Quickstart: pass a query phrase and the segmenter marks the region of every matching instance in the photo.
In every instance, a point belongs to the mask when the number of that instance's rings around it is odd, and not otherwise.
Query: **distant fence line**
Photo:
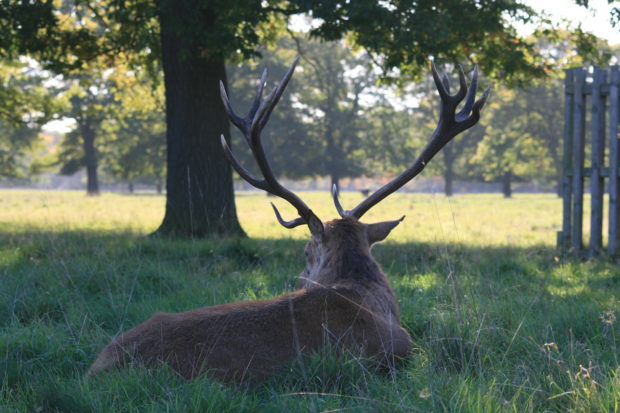
[[[620,221],[620,205],[618,197],[620,190],[619,172],[620,150],[618,142],[618,128],[620,75],[619,66],[612,66],[608,72],[595,66],[591,71],[581,68],[570,69],[566,71],[565,86],[565,114],[563,160],[563,208],[562,231],[558,233],[558,245],[568,251],[575,252],[585,251],[583,240],[584,192],[585,180],[589,178],[591,199],[590,222],[590,237],[587,250],[591,256],[603,251],[603,219],[605,179],[608,179],[607,186],[609,193],[608,228],[607,226],[608,241],[606,251],[610,254],[617,254],[619,249]],[[590,142],[586,145],[586,125],[589,120]],[[587,146],[591,161],[589,167],[585,167]],[[588,117],[588,103],[590,106]]]

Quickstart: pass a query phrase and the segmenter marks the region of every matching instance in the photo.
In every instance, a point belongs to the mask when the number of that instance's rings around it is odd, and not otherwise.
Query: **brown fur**
[[[387,279],[370,253],[371,242],[382,240],[399,221],[366,225],[353,218],[343,218],[326,223],[324,233],[313,237],[305,248],[308,256],[306,270],[299,276],[298,290],[271,300],[233,303],[200,308],[182,313],[157,313],[148,320],[112,340],[99,355],[89,370],[89,374],[114,367],[120,367],[132,361],[149,365],[165,362],[184,377],[190,379],[205,372],[224,381],[252,381],[268,376],[284,363],[290,362],[305,353],[318,350],[329,341],[343,349],[357,351],[391,366],[395,359],[407,356],[411,348],[410,336],[399,324],[398,305]]]

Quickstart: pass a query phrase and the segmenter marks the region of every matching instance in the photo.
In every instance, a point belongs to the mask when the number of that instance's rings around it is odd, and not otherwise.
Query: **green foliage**
[[[50,93],[42,84],[50,78],[47,73],[43,72],[32,62],[25,59],[21,61],[0,61],[0,177],[19,178],[24,178],[29,175],[29,170],[37,147],[39,127],[49,119],[58,108]]]
[[[47,68],[57,71],[64,71],[80,68],[84,64],[96,57],[100,51],[97,34],[93,27],[83,15],[84,7],[77,6],[77,2],[62,2],[46,1],[26,2],[11,0],[5,0],[0,3],[0,54],[3,58],[14,59],[22,55],[31,54],[37,56],[38,60]],[[75,17],[81,24],[73,25],[68,22]]]
[[[492,181],[497,179],[509,172],[524,179],[551,177],[555,178],[559,160],[558,156],[559,142],[555,136],[562,124],[562,110],[561,105],[544,108],[556,115],[551,119],[544,118],[545,113],[536,112],[529,106],[539,97],[531,93],[527,94],[522,91],[496,90],[493,101],[488,107],[483,118],[491,120],[486,124],[484,136],[477,148],[476,156],[470,161],[482,169],[484,178]],[[553,118],[559,122],[556,127],[551,126],[551,130],[542,135],[537,134],[543,121],[548,129]],[[561,96],[550,95],[553,104],[562,102]],[[552,92],[551,88],[540,88],[539,92]],[[549,149],[545,145],[545,138],[551,138]],[[554,151],[551,157],[547,149]],[[556,164],[551,163],[555,160]]]
[[[0,48],[6,56],[34,53],[46,66],[60,71],[75,70],[101,56],[106,57],[112,65],[123,52],[143,62],[155,63],[160,57],[158,15],[170,18],[170,27],[182,37],[181,49],[190,53],[198,47],[214,60],[249,58],[257,55],[257,46],[271,41],[285,26],[288,17],[301,14],[311,15],[315,21],[309,35],[325,40],[336,40],[348,37],[355,44],[364,48],[374,55],[388,77],[396,80],[401,76],[389,71],[398,67],[402,74],[418,76],[426,70],[428,57],[432,56],[439,62],[454,62],[474,59],[485,68],[487,75],[512,84],[527,82],[529,78],[544,77],[551,64],[540,54],[534,41],[520,37],[513,26],[517,23],[545,23],[528,7],[513,0],[496,0],[488,2],[474,2],[463,0],[441,3],[434,1],[328,1],[312,2],[297,0],[241,1],[193,1],[190,14],[173,12],[174,2],[128,1],[79,1],[63,2],[61,6],[50,1],[29,3],[7,0],[0,4]]]
[[[74,94],[72,117],[85,119],[98,140],[97,154],[104,162],[106,171],[123,180],[160,181],[165,169],[161,164],[164,156],[161,107],[149,114],[136,112],[117,96],[120,86],[109,86],[107,67],[128,74],[131,68],[138,79],[131,87],[146,92],[148,82],[153,82],[155,93],[144,93],[147,98],[161,99],[161,65],[160,18],[166,18],[182,56],[199,55],[211,61],[238,63],[262,54],[277,76],[299,49],[306,55],[300,66],[308,69],[297,75],[291,97],[282,102],[264,139],[276,169],[292,179],[317,174],[352,178],[373,170],[393,172],[409,164],[434,127],[435,88],[419,92],[420,114],[397,113],[388,100],[372,94],[380,76],[403,84],[426,73],[429,58],[449,69],[455,62],[477,62],[490,80],[511,86],[528,84],[535,78],[554,77],[553,69],[561,65],[605,62],[610,56],[608,48],[593,36],[578,29],[568,32],[553,29],[529,8],[514,0],[479,2],[460,0],[444,3],[433,1],[354,1],[309,2],[300,0],[236,2],[194,0],[183,14],[173,1],[126,0],[23,2],[9,0],[0,3],[0,53],[8,59],[30,54],[48,68],[65,74],[65,79],[73,79],[81,91]],[[472,172],[465,159],[473,155],[473,147],[481,138],[479,129],[459,138],[442,152],[443,164],[436,161],[430,167],[448,177],[454,169],[457,175],[498,175],[485,166]],[[77,137],[86,134],[81,126],[64,141],[60,162],[69,173],[84,164],[84,151]],[[310,37],[335,42],[321,43],[280,39],[292,15],[312,16]],[[523,155],[507,155],[511,162],[522,164],[531,152],[541,148],[553,152],[552,145],[535,138],[522,142]],[[481,164],[506,152],[502,147],[493,149],[485,142],[477,154]],[[514,26],[521,23],[538,24],[536,37],[520,38]],[[245,67],[232,74],[233,90],[248,90]],[[97,99],[117,103],[116,109],[105,109]],[[349,53],[337,41],[344,39],[356,51]],[[264,48],[277,43],[282,50],[275,52]],[[118,114],[119,105],[127,110]],[[525,123],[513,122],[513,128]],[[545,179],[552,174],[545,169]]]
[[[399,110],[392,105],[386,97],[378,97],[378,99],[367,111],[364,118],[357,119],[365,126],[360,129],[365,157],[365,165],[368,170],[376,174],[392,173],[401,171],[411,164],[423,146],[430,136],[424,134],[427,130],[421,126],[432,120],[423,116],[419,108]],[[436,164],[432,163],[431,168]]]
[[[562,32],[550,33],[537,39],[540,49],[558,65],[558,70],[545,81],[537,81],[525,88],[508,89],[502,85],[495,86],[493,96],[482,115],[483,136],[469,165],[486,179],[492,181],[504,176],[513,176],[517,179],[559,183],[559,173],[561,166],[561,131],[564,126],[564,94],[563,73],[561,69],[594,65],[608,65],[612,54],[610,48],[606,43],[578,29],[574,33]]]
[[[104,121],[117,109],[114,93],[114,82],[109,73],[106,73],[105,68],[97,65],[91,65],[88,71],[84,71],[67,76],[63,80],[64,90],[61,97],[65,104],[62,116],[74,120],[76,125],[75,129],[67,134],[63,139],[58,157],[61,173],[66,174],[72,174],[82,167],[88,166],[88,155],[85,150],[85,142],[89,142],[96,152],[90,160],[97,167],[97,152],[95,144]]]
[[[313,125],[302,118],[299,108],[295,104],[301,91],[309,86],[299,78],[300,73],[297,73],[287,87],[261,136],[261,140],[274,170],[280,176],[297,179],[315,175],[317,158],[319,154],[314,147],[319,143],[311,136]],[[230,98],[238,114],[244,116],[249,109],[256,90],[256,83],[265,68],[268,72],[268,88],[284,76],[296,54],[288,40],[280,37],[277,48],[263,50],[261,60],[257,59],[250,64],[228,65],[227,70]],[[233,151],[242,164],[258,174],[254,159],[247,145],[238,130],[233,127],[230,132],[233,137]]]
[[[106,125],[109,129],[105,131],[108,141],[104,161],[105,169],[113,176],[129,182],[155,184],[162,187],[165,177],[165,129],[164,118],[161,113],[156,113],[145,116],[139,116],[129,113],[124,113],[120,119],[116,119]]]
[[[552,78],[561,76],[563,69],[574,67],[579,67],[595,65],[602,66],[608,65],[612,57],[612,51],[606,40],[597,37],[591,33],[585,32],[579,27],[571,31],[567,30],[540,30],[535,32],[530,38],[535,40],[541,52],[548,60],[554,64],[554,71],[547,74]],[[541,80],[534,82],[538,84]]]
[[[418,103],[416,107],[412,109],[409,118],[409,123],[403,126],[408,129],[408,141],[404,150],[399,150],[400,159],[398,159],[399,169],[402,170],[410,165],[430,139],[436,127],[440,116],[439,109],[439,97],[436,86],[431,75],[427,74],[422,82],[417,83],[412,89],[412,95]],[[471,172],[467,160],[471,158],[482,136],[484,119],[475,126],[456,137],[437,154],[436,159],[429,163],[427,174],[443,175],[445,182],[457,176],[471,178]],[[451,79],[453,85],[458,84],[454,65],[448,65],[440,69]],[[484,90],[486,79],[479,79],[479,90]],[[473,67],[469,66],[464,68],[470,78],[472,74]]]
[[[309,130],[317,147],[313,150],[318,154],[316,174],[330,176],[336,184],[339,178],[359,176],[368,171],[364,167],[366,155],[362,138],[368,112],[372,106],[370,89],[375,85],[378,77],[368,56],[360,52],[354,53],[343,44],[338,42],[312,42],[297,40],[297,46],[303,57],[301,64],[303,69],[299,80],[305,86],[298,97],[302,114],[313,125]]]
[[[50,167],[59,167],[58,171],[61,175],[65,175],[69,176],[74,174],[85,167],[83,148],[80,135],[76,129],[64,135],[60,143],[60,150],[55,156],[50,159]]]
[[[36,128],[31,128],[27,126],[16,127],[5,122],[0,122],[0,177],[11,178],[22,178],[27,176],[29,172],[28,167],[28,155],[32,150],[38,137]]]
[[[202,378],[187,383],[167,368],[148,370],[133,368],[106,373],[87,381],[82,377],[96,354],[113,336],[148,318],[155,311],[177,311],[236,300],[267,299],[292,289],[297,274],[303,269],[303,245],[307,229],[285,230],[276,223],[265,196],[245,193],[238,197],[241,222],[256,239],[165,240],[142,237],[157,224],[165,201],[163,197],[110,195],[90,199],[71,192],[3,191],[0,195],[0,337],[0,406],[7,411],[69,411],[118,412],[169,411],[198,412],[245,411],[252,412],[337,410],[407,412],[413,411],[488,412],[558,411],[611,412],[620,401],[618,324],[620,277],[616,262],[604,260],[572,261],[557,257],[554,245],[561,201],[549,195],[519,196],[511,201],[488,195],[465,196],[449,199],[437,196],[400,194],[388,198],[369,220],[409,214],[390,240],[372,249],[388,275],[398,297],[404,325],[415,341],[415,352],[403,368],[391,375],[372,372],[367,362],[352,355],[340,359],[329,353],[313,355],[253,388],[238,388]],[[302,194],[324,216],[333,211],[328,194]],[[343,192],[344,202],[352,203],[360,196]],[[483,208],[486,220],[478,219]]]
[[[96,167],[102,166],[109,176],[131,182],[152,183],[162,186],[165,173],[165,119],[163,97],[163,89],[160,79],[155,79],[135,66],[132,71],[126,66],[120,64],[114,70],[92,64],[87,71],[64,77],[64,90],[60,98],[65,102],[64,117],[74,119],[76,123],[75,129],[64,136],[60,145],[60,151],[52,162],[60,167],[60,174],[72,175],[88,164],[84,145],[87,140],[92,140],[96,151]]]
[[[535,81],[526,87],[509,88],[506,84],[494,83],[492,94],[482,113],[479,125],[457,137],[437,155],[443,162],[431,162],[428,173],[443,174],[447,181],[451,168],[459,178],[492,181],[504,180],[506,185],[510,185],[509,179],[533,182],[545,186],[557,184],[561,163],[561,131],[564,125],[564,100],[563,69],[576,66],[600,64],[607,65],[610,61],[611,51],[607,43],[577,29],[573,34],[565,31],[546,32],[540,37],[536,38],[537,46],[547,59],[556,65],[556,71],[548,73],[547,79]],[[410,148],[420,148],[432,134],[439,116],[437,108],[437,94],[431,79],[427,75],[426,82],[417,83],[413,89],[420,106],[412,112],[410,128]],[[481,82],[480,89],[486,85],[488,78]],[[471,72],[471,66],[465,66],[465,72]],[[400,162],[403,167],[409,163],[405,160]],[[452,68],[448,65],[445,72],[450,73]],[[407,153],[405,148],[400,154]]]
[[[112,176],[129,182],[155,184],[158,188],[162,188],[165,179],[166,167],[166,136],[164,92],[160,76],[156,79],[143,71],[133,70],[127,71],[120,68],[115,71],[113,87],[115,102],[123,110],[113,110],[102,126],[102,139],[105,144],[100,152],[105,170]]]
[[[509,18],[514,22],[537,22],[536,13],[528,7],[513,0],[497,0],[489,2],[456,1],[441,3],[431,0],[419,1],[393,1],[379,2],[371,1],[310,3],[306,2],[292,2],[310,12],[320,23],[310,31],[313,36],[333,40],[349,34],[355,43],[380,56],[383,68],[387,71],[398,66],[404,74],[418,75],[426,69],[429,56],[434,56],[437,61],[452,63],[469,59],[475,54],[475,60],[483,66],[488,74],[503,81],[514,83],[532,77],[542,77],[548,65],[538,54],[535,44],[518,36]]]
[[[260,73],[258,68],[266,67],[271,78],[279,79],[285,72],[296,54],[302,55],[294,78],[270,119],[269,125],[261,136],[274,169],[282,175],[293,179],[311,176],[330,176],[336,179],[357,176],[370,171],[368,167],[376,157],[368,149],[367,140],[371,138],[368,126],[375,110],[392,108],[386,100],[378,101],[383,97],[375,88],[378,75],[367,55],[360,52],[354,53],[342,42],[321,42],[304,39],[281,37],[274,49],[261,50],[262,57],[255,66],[240,65],[229,68],[229,81],[235,105],[240,107],[239,113],[245,112],[254,96],[253,84]],[[243,143],[235,147],[235,153],[242,153],[243,165],[251,165],[255,162]]]

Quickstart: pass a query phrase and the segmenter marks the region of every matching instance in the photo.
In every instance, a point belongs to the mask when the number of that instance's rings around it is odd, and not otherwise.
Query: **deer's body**
[[[319,258],[310,261],[298,281],[304,288],[271,300],[233,303],[205,307],[181,313],[159,313],[113,340],[101,353],[91,368],[91,372],[122,366],[131,361],[148,365],[165,362],[186,378],[192,378],[206,371],[215,377],[224,380],[251,380],[266,376],[303,354],[320,349],[329,341],[334,347],[375,358],[384,365],[393,365],[395,360],[406,357],[411,348],[410,337],[400,325],[397,302],[385,276],[370,254],[365,225],[351,217],[327,223],[324,237],[332,241],[326,244],[311,241],[306,249],[321,248],[321,255],[313,255],[316,251],[309,252],[309,256]],[[328,248],[345,242],[350,248]]]
[[[477,72],[476,68],[469,91],[462,68],[459,73],[460,88],[456,95],[450,95],[448,77],[441,79],[433,66],[433,74],[441,99],[440,119],[431,139],[415,162],[402,173],[349,211],[345,211],[339,203],[335,188],[333,193],[335,205],[342,219],[323,223],[301,199],[278,182],[266,158],[260,139],[260,134],[292,75],[297,59],[277,87],[263,101],[262,96],[266,77],[264,73],[248,115],[243,118],[234,113],[222,83],[221,88],[222,98],[231,120],[243,133],[263,175],[262,179],[255,177],[234,158],[223,136],[222,145],[229,160],[240,176],[254,186],[286,200],[296,208],[299,218],[285,222],[274,205],[277,220],[287,228],[303,225],[309,226],[312,237],[306,248],[307,262],[305,271],[299,277],[298,290],[271,300],[223,304],[176,314],[159,313],[113,340],[100,354],[90,369],[90,373],[122,366],[131,361],[149,365],[165,362],[185,377],[192,378],[206,371],[223,380],[251,380],[271,374],[280,367],[305,353],[321,349],[330,341],[337,348],[374,358],[388,366],[408,354],[411,348],[411,338],[401,326],[397,302],[386,277],[370,253],[371,245],[386,238],[400,220],[368,224],[358,222],[364,213],[420,173],[436,153],[456,135],[477,123],[489,89],[476,101]],[[457,106],[465,98],[465,103],[457,114]]]

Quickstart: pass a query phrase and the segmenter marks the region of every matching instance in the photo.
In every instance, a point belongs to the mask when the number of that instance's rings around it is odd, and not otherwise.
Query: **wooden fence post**
[[[572,194],[572,183],[573,145],[572,137],[573,139],[574,91],[574,69],[569,69],[565,71],[565,104],[563,140],[562,191],[563,205],[562,231],[558,236],[558,243],[561,249],[569,249],[571,240]]]
[[[608,240],[608,254],[616,254],[618,250],[618,238],[620,230],[620,204],[618,198],[620,190],[620,183],[618,177],[620,150],[617,137],[618,121],[620,107],[619,102],[619,96],[620,74],[618,66],[611,67],[609,98],[609,109],[610,113],[608,134],[609,138],[609,217]]]
[[[602,94],[602,85],[605,84],[606,76],[606,72],[597,67],[594,67],[593,76],[592,91],[591,130],[591,163],[590,186],[591,200],[590,231],[590,255],[596,255],[602,248],[603,203],[604,187],[603,169],[604,163],[605,135],[605,99]]]
[[[583,237],[583,198],[584,190],[583,169],[585,142],[584,138],[585,126],[585,101],[584,90],[586,75],[586,70],[579,68],[575,70],[574,95],[574,101],[573,152],[573,195],[572,210],[573,214],[572,219],[571,247],[574,251],[578,251],[582,249]]]

